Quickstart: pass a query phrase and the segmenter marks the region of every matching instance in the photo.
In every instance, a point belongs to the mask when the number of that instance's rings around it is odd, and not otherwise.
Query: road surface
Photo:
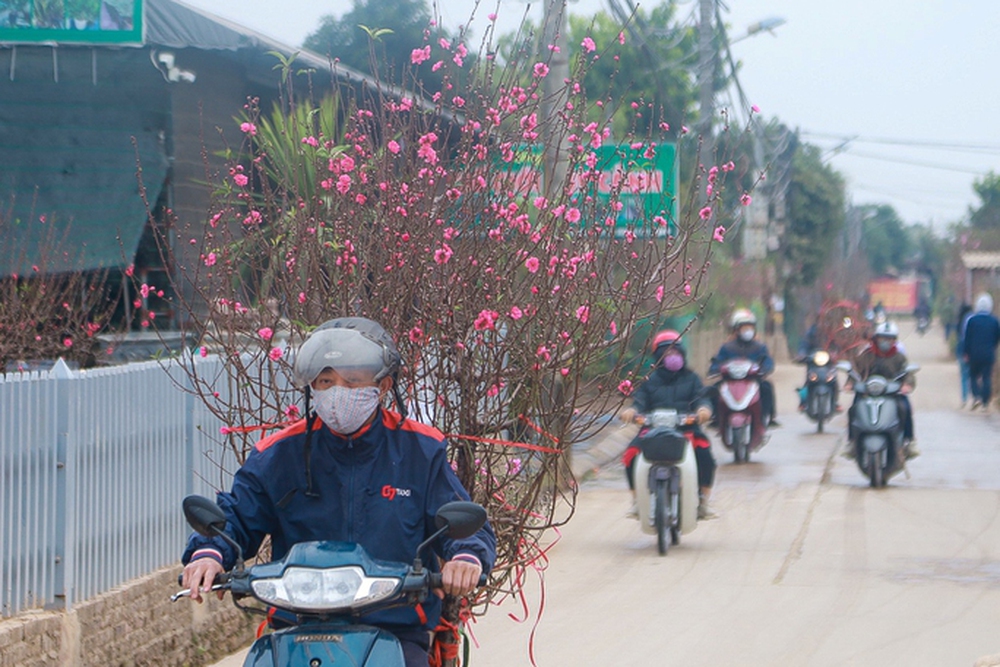
[[[507,614],[523,615],[518,604],[493,609],[472,628],[480,647],[473,652],[471,664],[480,667],[529,665],[529,646],[539,667],[571,665],[679,665],[916,666],[973,665],[979,658],[1000,652],[1000,417],[959,411],[958,367],[948,356],[939,327],[919,338],[905,322],[902,337],[911,361],[922,365],[914,398],[917,437],[924,455],[909,464],[909,478],[895,477],[886,490],[871,490],[854,463],[837,456],[847,419],[838,416],[823,435],[795,407],[794,388],[805,374],[801,366],[781,366],[774,375],[782,425],[750,464],[736,465],[719,444],[712,445],[719,463],[714,504],[722,518],[701,524],[664,558],[657,554],[654,536],[641,534],[635,522],[623,518],[629,498],[620,465],[607,466],[580,494],[578,511],[553,549],[544,578],[545,607],[531,640],[540,598],[539,577],[529,577],[530,620],[518,623]]]

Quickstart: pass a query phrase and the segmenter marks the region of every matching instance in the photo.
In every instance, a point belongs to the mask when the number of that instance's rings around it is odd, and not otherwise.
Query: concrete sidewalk
[[[621,455],[638,431],[637,426],[623,423],[615,416],[609,415],[602,418],[604,425],[599,431],[573,445],[572,449],[570,467],[577,482],[581,483],[591,478],[602,468]]]

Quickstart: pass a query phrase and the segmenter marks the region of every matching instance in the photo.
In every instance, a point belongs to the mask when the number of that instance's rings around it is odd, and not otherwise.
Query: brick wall
[[[39,611],[21,614],[14,618],[0,621],[0,667],[21,667],[25,665],[49,665],[61,667],[120,666],[197,666],[210,664],[249,644],[259,619],[247,616],[234,607],[228,597],[220,602],[213,595],[209,601],[197,606],[185,598],[172,604],[168,597],[178,589],[176,579],[181,567],[173,566],[133,581],[91,600],[78,604],[71,612]]]

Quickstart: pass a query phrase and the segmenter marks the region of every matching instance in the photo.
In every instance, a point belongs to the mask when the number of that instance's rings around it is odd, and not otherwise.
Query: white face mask
[[[752,328],[746,328],[739,331],[739,338],[746,342],[752,341],[755,335],[755,330]]]
[[[323,422],[334,432],[345,435],[350,435],[362,427],[375,411],[379,404],[380,389],[375,386],[352,388],[334,386],[324,390],[312,390],[315,412]]]
[[[876,345],[881,352],[887,353],[894,347],[895,341],[890,339],[882,338],[881,337],[876,341]]]

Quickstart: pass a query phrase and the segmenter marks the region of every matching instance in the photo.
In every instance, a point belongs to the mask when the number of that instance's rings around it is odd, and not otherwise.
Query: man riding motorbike
[[[772,427],[780,426],[776,419],[776,408],[773,385],[765,377],[774,371],[774,362],[765,343],[756,338],[757,317],[749,310],[741,308],[734,311],[730,319],[731,339],[722,345],[710,364],[709,375],[718,374],[723,364],[733,359],[746,359],[758,366],[761,377],[759,381],[760,387],[761,412],[769,421],[768,425]],[[718,392],[718,383],[711,389],[713,405],[717,412]]]
[[[804,412],[807,406],[809,365],[814,354],[818,351],[826,349],[820,331],[821,315],[815,315],[810,326],[801,339],[798,350],[798,358],[801,362],[806,363],[807,371],[807,381],[798,390],[799,401],[798,410]],[[842,409],[838,403],[839,397],[839,385],[835,372],[831,388],[831,402],[835,411],[839,411]]]
[[[899,348],[898,341],[898,327],[891,321],[886,320],[878,325],[868,346],[858,353],[853,366],[855,371],[861,378],[866,380],[872,375],[879,375],[891,380],[901,375],[908,365],[907,358]],[[899,406],[899,412],[903,426],[904,449],[907,459],[915,458],[921,454],[915,441],[911,406],[907,395],[915,386],[915,377],[908,373],[903,380],[903,391],[896,396]],[[848,411],[849,437],[844,454],[845,458],[854,458],[855,454],[853,443],[854,439],[853,427],[854,417],[859,395],[855,393],[855,399]]]
[[[631,407],[623,410],[620,416],[623,421],[630,422],[657,409],[674,409],[681,413],[695,412],[699,425],[711,419],[710,401],[706,398],[703,384],[697,373],[688,368],[686,362],[686,351],[682,344],[680,334],[674,330],[662,330],[653,338],[652,345],[655,368],[645,382],[640,385],[632,395],[633,403]],[[710,443],[699,426],[695,425],[691,432],[699,480],[699,494],[698,519],[711,519],[719,516],[709,507],[709,500],[714,482],[716,463],[710,448]],[[638,517],[635,500],[634,461],[640,450],[634,440],[623,454],[627,480],[633,495],[632,508],[628,515]]]
[[[294,356],[293,383],[305,392],[306,418],[258,442],[234,477],[231,493],[218,493],[217,501],[227,517],[226,532],[239,544],[247,558],[254,556],[266,535],[271,537],[272,561],[282,558],[295,543],[323,540],[357,542],[375,559],[399,562],[412,560],[420,543],[437,530],[433,519],[438,508],[449,501],[470,499],[448,462],[445,438],[437,429],[407,419],[396,383],[402,361],[393,340],[378,323],[358,316],[330,320],[313,331]],[[496,539],[488,523],[470,538],[458,540],[443,538],[433,545],[438,557],[425,559],[431,569],[438,571],[438,558],[445,562],[441,569],[444,593],[460,596],[471,592],[494,563]],[[417,607],[396,607],[362,616],[361,622],[383,628],[399,637],[407,666],[427,667],[430,637],[440,618],[441,600],[432,594]],[[192,534],[183,556],[183,585],[192,590],[191,599],[200,602],[199,591],[209,591],[215,576],[233,567],[237,554],[224,540]],[[401,413],[383,409],[382,402],[391,392]]]

